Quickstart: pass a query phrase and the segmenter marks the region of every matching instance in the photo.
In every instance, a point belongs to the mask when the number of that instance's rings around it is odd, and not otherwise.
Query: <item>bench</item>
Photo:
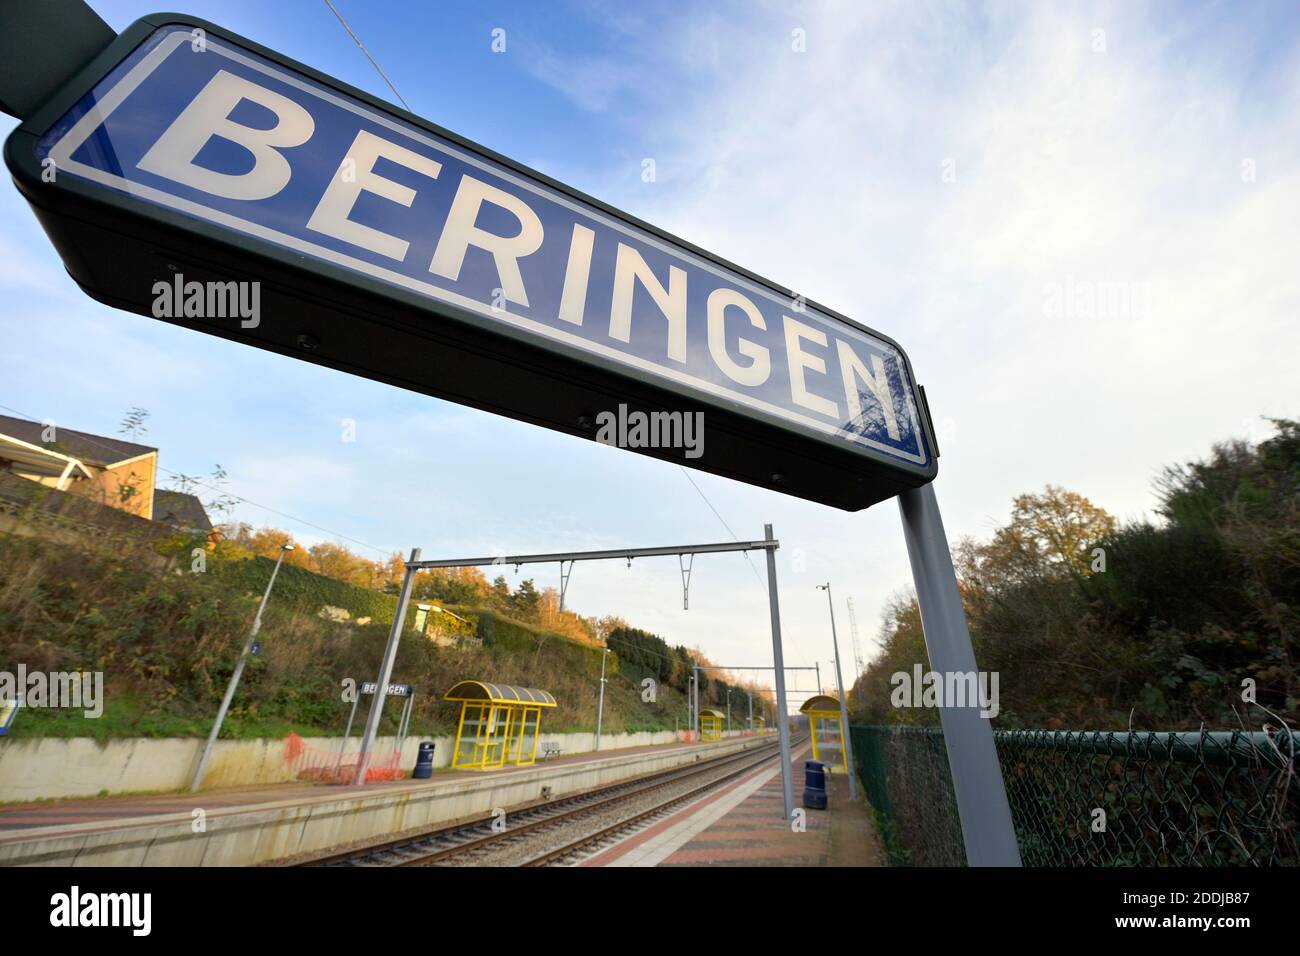
[[[543,742],[539,744],[539,751],[543,760],[558,756],[563,752],[561,747],[555,742]]]

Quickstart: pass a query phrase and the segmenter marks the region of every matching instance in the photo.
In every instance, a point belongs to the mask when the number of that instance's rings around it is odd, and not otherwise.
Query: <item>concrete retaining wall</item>
[[[396,783],[342,791],[322,786],[320,795],[242,808],[208,808],[203,829],[195,833],[193,812],[170,813],[134,820],[117,820],[108,829],[102,824],[56,826],[0,835],[0,866],[17,865],[96,866],[230,866],[258,864],[304,854],[313,854],[358,841],[370,842],[416,828],[431,828],[552,797],[558,797],[685,764],[707,757],[763,746],[771,741],[771,735],[704,744],[685,744],[579,762],[563,762],[489,773],[469,773],[439,780]],[[195,807],[202,807],[202,793],[194,796]]]
[[[127,738],[101,743],[89,738],[0,739],[0,803],[86,796],[177,791],[188,787],[204,741],[197,738]],[[205,776],[205,789],[273,784],[294,781],[304,758],[296,758],[287,751],[285,740],[219,740]],[[673,731],[602,735],[600,751],[676,742],[679,737]],[[449,766],[454,737],[406,738],[399,766],[408,770],[414,766],[419,743],[427,738],[435,741],[435,766]],[[541,742],[554,742],[567,754],[590,752],[594,746],[594,733],[550,734],[543,730]],[[302,738],[306,759],[338,755],[342,738]],[[397,742],[392,738],[379,738],[376,754],[389,754]],[[353,735],[346,752],[356,753],[361,739]]]

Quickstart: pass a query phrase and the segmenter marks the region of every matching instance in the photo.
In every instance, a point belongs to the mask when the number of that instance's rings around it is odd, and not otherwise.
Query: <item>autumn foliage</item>
[[[1300,457],[1300,423],[1279,419],[1274,436],[1256,445],[1236,440],[1215,446],[1209,459],[1169,468],[1157,478],[1157,520],[1122,523],[1079,494],[1054,486],[1014,499],[1010,520],[986,541],[964,540],[953,551],[979,667],[1000,674],[1000,726],[1073,729],[1229,729],[1300,724]],[[913,594],[898,595],[888,607],[880,634],[884,649],[852,688],[851,705],[857,722],[937,724],[935,709],[897,708],[890,705],[891,675],[928,663],[920,616]]]

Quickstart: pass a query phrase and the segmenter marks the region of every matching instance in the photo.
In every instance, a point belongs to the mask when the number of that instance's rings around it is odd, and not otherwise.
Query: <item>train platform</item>
[[[696,761],[701,756],[735,752],[768,743],[770,737],[733,737],[717,743],[677,743],[557,757],[532,766],[491,771],[437,771],[431,779],[368,784],[362,787],[319,784],[292,784],[190,793],[67,800],[0,806],[0,865],[251,865],[430,826],[563,795]]]
[[[195,807],[211,810],[243,809],[322,796],[394,791],[431,782],[458,779],[482,779],[482,771],[437,769],[432,780],[404,780],[353,786],[318,783],[291,783],[177,793],[130,795],[0,804],[0,842],[15,838],[14,831],[63,826],[86,827],[109,827],[118,823],[130,823],[144,818],[181,813],[190,814]],[[554,757],[530,767],[507,767],[492,772],[496,775],[507,775],[542,767],[552,767],[689,746],[681,742],[675,743]]]
[[[850,801],[848,779],[838,774],[828,782],[828,810],[802,810],[803,761],[812,756],[807,744],[793,753],[796,822],[782,821],[783,803],[779,766],[770,763],[680,808],[668,817],[582,862],[581,866],[621,866],[644,867],[667,866],[883,866],[887,863],[862,793],[856,801]]]

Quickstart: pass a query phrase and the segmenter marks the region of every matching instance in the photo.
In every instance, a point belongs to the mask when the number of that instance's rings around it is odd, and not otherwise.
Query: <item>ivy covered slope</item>
[[[206,734],[271,571],[272,560],[254,554],[234,536],[205,555],[205,570],[193,572],[195,541],[177,537],[161,545],[101,531],[78,536],[76,547],[31,534],[0,534],[0,670],[102,671],[106,704],[102,718],[89,720],[78,710],[32,709],[21,712],[11,736],[189,736]],[[243,738],[342,734],[349,709],[341,697],[343,679],[374,680],[397,601],[392,593],[331,578],[286,561],[281,569],[260,635],[263,650],[248,665],[222,735]],[[453,732],[456,706],[438,700],[457,679],[480,678],[546,688],[561,704],[546,716],[545,727],[556,732],[594,729],[601,653],[594,641],[521,621],[466,592],[471,603],[441,605],[466,620],[458,629],[481,639],[443,647],[415,631],[415,616],[409,614],[393,680],[418,687],[412,726],[415,734]],[[606,732],[675,728],[674,718],[685,713],[685,699],[670,685],[659,688],[652,702],[620,670],[619,654],[611,653],[604,721]],[[393,731],[398,708],[393,706],[382,730]]]

